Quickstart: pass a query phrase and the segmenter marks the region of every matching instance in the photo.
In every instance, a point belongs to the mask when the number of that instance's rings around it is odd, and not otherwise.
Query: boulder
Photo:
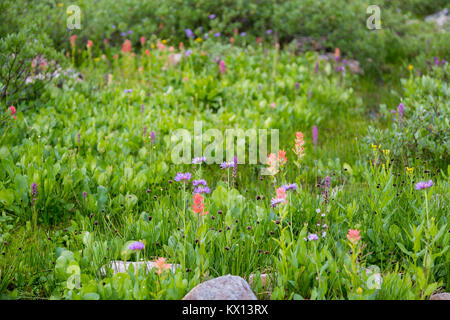
[[[431,21],[435,22],[439,27],[443,28],[448,23],[449,19],[449,10],[448,8],[444,8],[444,9],[432,15],[426,17],[425,20],[426,21],[428,22]]]
[[[432,295],[431,296],[429,300],[450,300],[450,293],[444,292],[442,293],[436,293]]]
[[[257,300],[248,283],[242,278],[238,276],[227,275],[209,280],[198,285],[191,290],[182,300]]]

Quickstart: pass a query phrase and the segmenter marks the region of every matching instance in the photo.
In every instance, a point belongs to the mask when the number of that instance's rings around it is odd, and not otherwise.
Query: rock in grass
[[[450,293],[444,292],[442,293],[438,293],[431,295],[430,299],[428,300],[450,300]]]
[[[242,278],[238,276],[226,275],[206,281],[198,285],[189,292],[182,300],[257,300],[248,283]]]
[[[126,273],[130,264],[132,264],[136,272],[138,268],[146,268],[149,272],[152,268],[156,268],[154,262],[150,261],[144,261],[134,262],[128,261],[112,260],[109,265],[113,272],[113,274],[120,273]],[[170,264],[168,264],[168,265],[173,273],[175,273],[175,270],[180,267],[180,265]],[[101,271],[102,275],[106,275],[106,266],[102,266]]]

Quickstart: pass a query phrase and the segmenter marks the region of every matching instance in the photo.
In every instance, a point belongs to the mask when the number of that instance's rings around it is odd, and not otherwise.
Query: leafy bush
[[[384,114],[393,118],[391,126],[384,130],[377,129],[370,127],[365,141],[374,144],[381,144],[384,149],[389,149],[397,159],[401,159],[404,166],[413,162],[416,157],[427,159],[438,165],[447,165],[449,158],[450,120],[450,89],[448,82],[450,68],[448,63],[443,66],[432,66],[432,74],[419,77],[412,77],[401,80],[404,90],[404,97],[402,101],[405,110],[399,113],[398,109],[384,107]]]

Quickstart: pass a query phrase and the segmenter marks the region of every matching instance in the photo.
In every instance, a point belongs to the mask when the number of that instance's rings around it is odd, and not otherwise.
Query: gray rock
[[[242,278],[238,276],[226,275],[206,281],[198,285],[189,292],[182,300],[257,300],[248,283]]]
[[[120,273],[127,273],[128,267],[132,264],[135,270],[135,274],[137,272],[138,268],[144,268],[148,269],[145,271],[149,272],[152,268],[155,268],[155,263],[151,261],[144,261],[134,262],[128,261],[112,260],[109,265],[113,272],[113,274]],[[170,267],[170,269],[174,274],[176,269],[180,267],[180,265],[168,264]],[[106,266],[101,267],[101,273],[102,275],[106,275]]]
[[[444,292],[442,293],[438,293],[431,295],[430,299],[428,300],[450,300],[450,293]]]

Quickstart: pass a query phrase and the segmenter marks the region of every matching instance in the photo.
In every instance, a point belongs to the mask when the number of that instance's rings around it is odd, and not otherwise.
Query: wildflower
[[[194,158],[192,161],[192,164],[201,164],[202,162],[206,162],[206,158],[204,157],[196,157],[198,158]]]
[[[113,57],[114,60],[118,59],[118,55],[116,53]]]
[[[341,55],[340,50],[341,49],[337,48],[335,50],[334,57],[335,55],[335,60],[338,61],[339,61]]]
[[[130,93],[134,90],[132,89],[126,89],[125,88],[124,93]]]
[[[234,166],[234,162],[232,161],[228,162],[223,162],[220,166],[221,169],[233,168]]]
[[[191,51],[190,49],[185,52],[185,57],[189,57],[192,53],[192,49]]]
[[[262,40],[261,37],[257,37],[256,40],[257,43],[260,44],[261,44]]]
[[[76,42],[77,36],[78,35],[72,35],[70,38],[70,43],[72,47],[74,47]]]
[[[216,33],[215,32],[214,37],[220,37],[221,36],[220,32]]]
[[[313,144],[316,145],[317,145],[318,134],[318,130],[317,126],[313,126],[312,130]]]
[[[298,159],[301,159],[304,155],[304,137],[302,132],[296,132],[295,144],[295,148],[293,149],[294,153],[298,156]]]
[[[273,101],[270,105],[271,108],[275,108],[276,107],[276,103],[274,102]]]
[[[299,89],[299,84],[300,86],[299,82],[296,82],[295,85],[295,90],[298,91]]]
[[[298,187],[297,183],[293,183],[291,184],[284,185],[280,188],[282,188],[286,191],[292,190],[296,190]]]
[[[363,291],[364,290],[360,287],[358,287],[357,292],[359,294],[361,294]]]
[[[85,190],[82,194],[82,195],[85,200],[87,196],[87,192]]]
[[[195,39],[195,42],[200,43],[204,40],[200,37],[199,37]]]
[[[169,266],[166,262],[166,259],[162,257],[160,257],[154,262],[154,266],[157,268],[156,272],[159,276],[165,269],[170,269],[170,264]]]
[[[152,143],[155,143],[155,139],[156,135],[155,131],[151,131],[153,132],[150,132],[150,138],[152,141]]]
[[[427,181],[429,182],[423,181],[424,182],[419,182],[415,185],[415,189],[418,190],[426,189],[432,186],[433,186],[433,181],[431,180]]]
[[[130,40],[127,39],[123,42],[122,47],[122,53],[131,52],[132,48],[132,45]]]
[[[13,118],[15,119],[16,118],[15,114],[16,112],[16,108],[14,106],[10,106],[9,108],[11,112],[11,116],[15,117]]]
[[[143,36],[140,37],[140,42],[143,47],[146,41],[146,38]]]
[[[132,243],[128,246],[129,251],[130,250],[135,251],[139,251],[143,249],[144,249],[144,243],[143,243],[139,241],[136,241]]]
[[[207,186],[207,184],[206,180],[202,179],[198,179],[200,180],[193,180],[192,182],[193,186],[204,185],[202,186]]]
[[[206,187],[198,187],[194,188],[194,193],[200,194],[202,193],[209,194],[211,191],[209,187],[205,186]]]
[[[225,61],[221,60],[219,63],[219,70],[221,74],[225,74],[226,72],[226,66]]]
[[[408,68],[411,72],[412,71],[414,67],[410,64],[409,66],[408,64]]]
[[[276,197],[274,198],[272,198],[271,203],[272,207],[277,207],[275,206],[281,203],[283,204],[287,202],[286,197],[286,191],[283,187],[276,189]]]
[[[93,44],[92,40],[88,40],[87,43],[86,47],[89,49],[90,48],[94,45]]]
[[[241,32],[240,35],[242,37],[244,37],[246,34],[246,32]]]
[[[355,229],[356,230],[350,229],[348,231],[347,238],[351,243],[355,244],[361,239],[360,232],[359,230]]]
[[[234,40],[235,42],[234,37],[230,37],[230,40],[229,40],[231,44],[234,44]]]
[[[412,174],[414,170],[414,168],[412,168],[406,167],[407,174]]]
[[[187,172],[188,173],[181,173],[179,171],[174,179],[175,181],[179,182],[183,180],[188,181],[191,179],[191,173]]]
[[[319,237],[316,235],[318,234],[312,233],[308,235],[307,239],[310,241],[319,240]]]
[[[121,36],[124,37],[127,35],[125,32],[121,32]]]
[[[390,151],[389,149],[385,149],[384,148],[383,153],[386,157],[389,155]]]
[[[37,189],[37,184],[34,182],[33,181],[31,188],[31,193],[33,198],[32,205],[33,206],[34,206],[36,201],[37,201],[38,190]]]
[[[194,38],[194,34],[191,29],[185,29],[186,36],[189,38]]]
[[[203,216],[209,213],[207,212],[209,211],[204,212],[204,199],[202,195],[198,193],[195,193],[193,197],[193,204],[191,205],[193,209],[193,211],[199,215]]]
[[[400,103],[397,108],[397,111],[400,118],[404,117],[403,116],[404,109],[404,105],[401,103]]]
[[[210,20],[212,20],[216,18],[216,15],[214,14],[210,14],[209,17]]]
[[[322,232],[322,237],[325,238],[327,234],[327,232],[325,231]]]
[[[271,28],[270,30],[269,28],[266,32],[267,35],[270,35],[272,32]]]
[[[184,44],[185,43],[181,42],[179,44],[179,50],[183,50],[184,46]]]

